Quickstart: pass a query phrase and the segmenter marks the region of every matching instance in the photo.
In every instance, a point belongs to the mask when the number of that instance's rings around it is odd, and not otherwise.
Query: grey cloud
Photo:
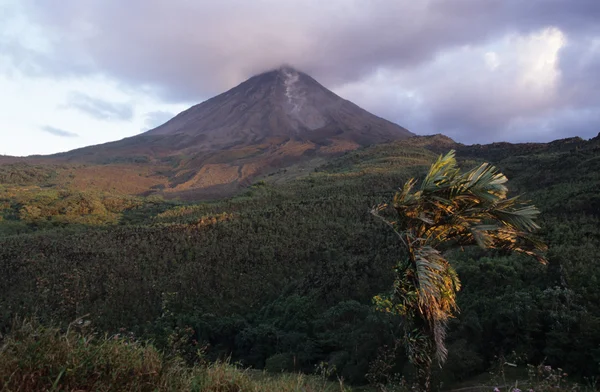
[[[72,92],[67,99],[67,106],[79,110],[100,120],[120,121],[131,120],[133,116],[133,108],[131,104],[123,103],[113,103],[101,99],[95,98],[79,92]]]
[[[44,132],[51,134],[55,136],[63,137],[67,137],[71,138],[75,137],[79,137],[79,135],[75,133],[64,130],[50,126],[41,126],[40,129]]]
[[[561,84],[561,89],[563,97],[571,104],[581,106],[589,105],[600,106],[600,34],[595,37],[586,37],[574,42],[571,42],[562,50],[559,64],[562,75]]]
[[[65,0],[58,6],[34,0],[23,0],[29,16],[46,32],[53,52],[20,51],[14,47],[6,52],[27,59],[28,69],[56,77],[75,75],[104,74],[134,88],[151,89],[163,99],[170,101],[199,101],[233,86],[252,75],[285,63],[306,71],[328,87],[344,92],[346,97],[419,133],[445,132],[464,141],[514,138],[516,124],[525,123],[545,129],[560,123],[552,120],[558,113],[588,113],[598,98],[598,60],[588,46],[600,36],[600,0],[401,0],[395,1],[299,0],[281,1],[275,0],[202,2],[149,0]],[[481,59],[469,52],[469,48],[498,45],[509,34],[526,36],[548,27],[556,27],[566,35],[568,44],[560,53],[561,86],[556,96],[546,98],[514,87],[515,69],[486,72],[473,65]],[[372,85],[373,77],[383,70],[391,73],[388,79]],[[537,138],[540,132],[533,130],[528,134]]]
[[[348,2],[339,0],[324,3],[316,0],[290,1],[261,0],[257,1],[228,0],[217,2],[203,2],[148,0],[133,0],[126,3],[116,0],[65,0],[59,8],[35,1],[34,13],[42,24],[61,37],[59,52],[69,50],[69,59],[80,67],[91,57],[98,70],[135,84],[148,83],[157,85],[168,99],[187,100],[219,92],[255,73],[287,63],[304,70],[328,84],[338,84],[364,77],[381,66],[399,68],[412,67],[431,60],[438,52],[462,45],[471,45],[503,35],[508,31],[527,32],[550,25],[576,33],[595,29],[600,18],[600,6],[598,0],[530,0],[525,3],[520,0],[457,0]],[[70,68],[57,65],[48,68],[73,72]]]
[[[390,70],[379,77],[341,87],[338,91],[341,95],[357,97],[356,101],[367,109],[397,122],[418,133],[444,133],[464,143],[479,143],[504,140],[513,141],[537,140],[548,141],[557,138],[576,135],[589,138],[596,135],[600,127],[600,66],[600,40],[570,41],[555,53],[558,57],[558,63],[552,66],[552,48],[561,37],[557,30],[549,29],[542,33],[520,36],[480,48],[474,46],[447,53],[415,70]],[[497,68],[488,66],[485,55],[495,48],[498,62]],[[547,50],[536,53],[545,44]],[[538,42],[546,37],[546,44]]]
[[[163,111],[155,111],[146,113],[145,117],[144,126],[141,131],[147,131],[151,129],[155,128],[163,124],[169,120],[174,117],[174,114],[169,112]]]

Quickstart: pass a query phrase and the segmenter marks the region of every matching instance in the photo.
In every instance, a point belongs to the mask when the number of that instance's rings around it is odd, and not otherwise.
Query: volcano
[[[160,126],[139,135],[114,142],[79,149],[53,156],[60,160],[98,164],[121,163],[144,163],[158,165],[169,162],[169,183],[165,185],[163,192],[172,192],[228,186],[230,190],[247,184],[255,177],[301,162],[334,155],[363,146],[403,139],[414,135],[405,128],[372,114],[327,89],[307,74],[286,66],[254,76],[234,88],[186,110]]]
[[[371,114],[352,103],[343,99],[324,87],[308,75],[289,67],[284,67],[279,69],[255,76],[232,89],[185,111],[163,125],[148,132],[147,135],[169,135],[182,134],[190,137],[193,141],[190,147],[210,150],[231,148],[236,146],[258,144],[273,138],[294,140],[318,145],[329,144],[335,139],[353,142],[359,145],[379,143],[394,140],[413,135],[404,128]]]

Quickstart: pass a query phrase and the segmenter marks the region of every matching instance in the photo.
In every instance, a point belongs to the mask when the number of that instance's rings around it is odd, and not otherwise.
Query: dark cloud
[[[597,134],[600,124],[600,42],[599,38],[573,40],[556,28],[548,28],[525,35],[513,35],[488,45],[467,47],[446,53],[416,69],[399,71],[391,69],[381,72],[376,77],[346,85],[337,91],[342,95],[356,97],[356,102],[369,110],[397,122],[418,133],[443,133],[466,143],[480,143],[495,140],[523,141],[530,140],[548,141],[557,138],[575,135],[589,138]]]
[[[140,130],[144,132],[157,127],[163,124],[175,116],[173,113],[164,111],[154,111],[152,112],[146,113],[145,117],[144,126],[145,127]]]
[[[72,92],[68,97],[67,106],[81,111],[91,116],[100,120],[121,121],[131,120],[133,116],[133,108],[131,104],[123,103],[113,103],[101,99],[95,98],[79,92]]]
[[[327,86],[346,93],[346,97],[419,133],[445,132],[465,141],[516,138],[518,124],[558,124],[559,113],[588,113],[599,100],[598,49],[592,49],[600,36],[600,0],[447,0],[401,1],[375,0],[367,2],[340,0],[324,2],[317,0],[228,0],[209,2],[146,0],[63,0],[59,6],[38,0],[23,0],[31,19],[46,33],[47,44],[53,49],[42,51],[20,47],[5,47],[6,53],[12,54],[13,62],[26,65],[22,70],[38,75],[45,73],[54,77],[94,74],[106,75],[129,87],[149,89],[167,101],[199,101],[233,86],[253,74],[287,63],[307,72]],[[566,43],[558,48],[555,81],[533,86],[526,78],[535,78],[538,66],[535,56],[527,56],[528,51],[535,52],[535,44],[548,45],[546,37],[536,38],[550,29],[560,32]],[[499,56],[497,70],[484,62],[486,51]],[[552,61],[545,53],[538,53],[539,62]],[[531,41],[530,47],[519,41],[523,37]],[[531,130],[530,135],[536,138],[540,130]],[[383,72],[388,79],[375,80]]]
[[[573,105],[582,106],[596,106],[600,107],[600,33],[597,36],[583,37],[579,40],[570,42],[561,52],[559,67],[562,73],[561,84],[561,89],[564,101],[568,102]]]
[[[64,130],[50,126],[41,126],[40,129],[44,132],[51,134],[55,136],[72,138],[75,137],[79,137],[79,135],[75,133]]]
[[[255,73],[287,63],[309,72],[327,83],[337,84],[355,80],[382,66],[401,68],[415,66],[432,59],[439,51],[462,45],[471,45],[503,35],[508,31],[527,33],[546,26],[553,26],[577,34],[596,29],[600,18],[600,2],[592,0],[456,0],[351,2],[338,0],[324,3],[316,0],[290,1],[260,0],[251,2],[240,0],[205,2],[146,0],[131,0],[126,3],[116,0],[66,0],[58,7],[38,1],[30,1],[32,12],[45,27],[54,31],[58,50],[70,56],[53,56],[48,62],[67,58],[75,65],[73,69],[60,64],[48,67],[53,72],[79,72],[86,65],[134,83],[151,83],[161,88],[166,96],[175,99],[196,99],[200,96],[217,93]]]

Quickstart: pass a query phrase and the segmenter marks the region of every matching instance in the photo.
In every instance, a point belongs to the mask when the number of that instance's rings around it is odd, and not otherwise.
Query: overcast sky
[[[171,0],[0,0],[0,154],[21,155],[51,153],[128,137],[159,125],[184,109],[232,87],[255,74],[286,64],[308,73],[325,86],[366,109],[420,134],[443,133],[463,143],[546,141],[573,136],[594,137],[600,130],[600,0],[215,0],[211,1]]]

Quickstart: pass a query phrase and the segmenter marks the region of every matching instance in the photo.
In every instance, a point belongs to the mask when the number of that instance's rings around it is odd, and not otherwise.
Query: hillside
[[[370,206],[390,199],[396,189],[410,176],[420,176],[438,154],[454,147],[464,168],[483,160],[493,161],[508,175],[510,189],[523,194],[541,209],[542,235],[549,245],[548,268],[524,257],[466,249],[451,256],[465,286],[459,296],[460,316],[452,323],[448,341],[451,355],[441,377],[452,383],[489,370],[498,355],[509,355],[513,350],[528,357],[527,362],[559,366],[574,376],[598,376],[600,359],[600,300],[599,281],[600,221],[599,176],[600,138],[565,140],[544,144],[496,144],[484,146],[460,146],[442,135],[415,138],[358,149],[326,162],[304,177],[280,183],[269,175],[236,197],[213,202],[187,203],[136,198],[131,205],[119,204],[111,221],[48,224],[49,218],[21,222],[18,208],[52,206],[53,198],[31,196],[28,202],[5,201],[0,242],[0,321],[4,332],[15,315],[37,314],[42,321],[57,320],[69,322],[85,313],[100,331],[126,330],[145,338],[152,338],[160,348],[176,344],[190,358],[198,346],[207,345],[209,359],[228,357],[259,369],[312,371],[321,360],[336,366],[336,373],[351,382],[361,383],[384,346],[393,347],[393,336],[398,333],[399,321],[373,311],[370,298],[390,286],[390,270],[401,255],[393,234],[368,214]],[[400,354],[395,369],[410,374],[404,355]],[[95,195],[102,203],[110,195]]]
[[[66,168],[55,180],[60,188],[117,192],[130,195],[160,194],[167,198],[208,199],[232,195],[252,183],[253,179],[293,166],[315,167],[324,160],[364,146],[404,139],[414,135],[402,127],[372,114],[333,93],[308,75],[289,67],[282,67],[253,77],[228,91],[190,108],[158,127],[144,133],[117,141],[48,156],[39,156],[16,160],[32,164],[61,165]],[[0,157],[0,163],[15,163],[8,157]]]

